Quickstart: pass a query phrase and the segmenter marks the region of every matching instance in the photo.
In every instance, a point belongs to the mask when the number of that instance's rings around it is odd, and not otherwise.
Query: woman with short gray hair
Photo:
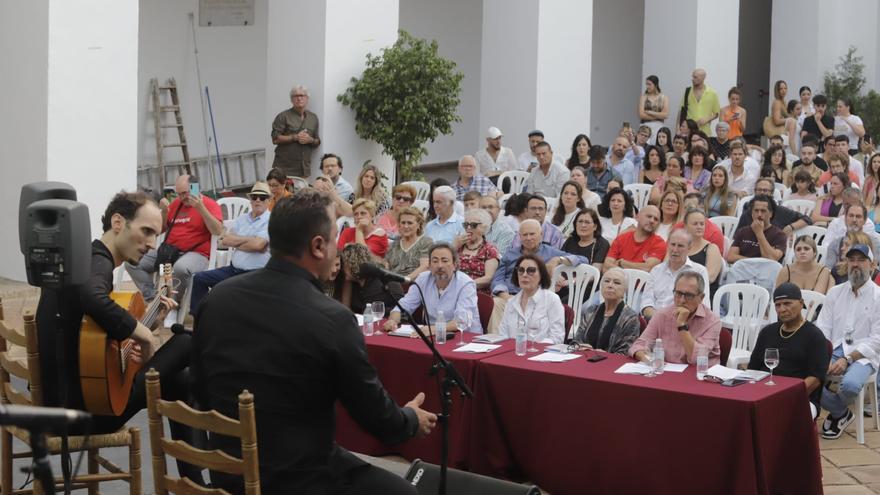
[[[615,267],[610,269],[604,274],[600,283],[600,290],[604,301],[600,304],[589,306],[584,306],[581,311],[581,320],[575,335],[575,341],[580,345],[588,348],[605,350],[610,353],[622,354],[626,355],[630,347],[639,335],[640,331],[640,324],[639,315],[625,303],[624,298],[627,288],[627,279],[623,270]]]
[[[464,228],[466,232],[456,240],[457,250],[459,257],[459,269],[471,277],[477,285],[478,291],[488,292],[491,282],[498,267],[500,255],[496,247],[484,237],[491,227],[492,221],[489,213],[481,209],[470,209],[465,214]]]

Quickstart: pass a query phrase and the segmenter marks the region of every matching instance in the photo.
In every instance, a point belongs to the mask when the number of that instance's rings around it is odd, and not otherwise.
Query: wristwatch
[[[853,363],[853,359],[851,355],[848,355],[844,356],[846,360],[848,365],[850,365]]]
[[[688,331],[689,329],[689,327],[687,323],[680,325],[677,327],[678,331]]]

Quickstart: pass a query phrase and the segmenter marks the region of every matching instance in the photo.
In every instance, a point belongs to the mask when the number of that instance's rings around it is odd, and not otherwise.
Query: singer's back
[[[330,493],[337,474],[365,463],[335,444],[335,403],[338,399],[363,427],[384,442],[397,443],[414,434],[417,422],[411,410],[398,407],[384,389],[366,355],[362,336],[351,311],[322,292],[320,283],[311,273],[289,261],[274,256],[264,268],[229,279],[216,287],[199,306],[195,322],[192,370],[202,403],[232,417],[237,415],[236,396],[243,389],[249,389],[255,397],[261,481],[264,493]],[[238,442],[219,439],[215,445],[237,456]],[[216,476],[211,480],[231,489],[239,481]]]

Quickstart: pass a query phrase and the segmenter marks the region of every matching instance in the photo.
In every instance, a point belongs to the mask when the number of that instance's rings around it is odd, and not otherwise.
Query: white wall
[[[140,49],[138,55],[138,162],[153,164],[157,163],[151,98],[150,79],[156,77],[161,83],[171,76],[176,79],[181,102],[181,110],[191,157],[207,156],[206,144],[200,99],[204,93],[198,86],[192,31],[188,13],[195,13],[195,26],[203,86],[209,86],[218,141],[221,154],[259,148],[270,142],[271,120],[266,120],[266,76],[267,52],[267,0],[256,0],[254,26],[198,27],[198,0],[140,0]],[[178,148],[169,148],[163,154],[167,163],[183,159]],[[177,142],[176,130],[165,130],[166,142]],[[283,110],[289,88],[287,86],[281,93]],[[208,117],[208,131],[213,155],[213,138]],[[276,48],[289,51],[290,45]]]
[[[727,93],[730,88],[737,85],[738,47],[739,27],[739,0],[727,0],[720,2],[709,0],[697,0],[696,37],[693,42],[696,48],[696,66],[704,68],[707,72],[706,83],[717,91],[721,107],[727,105]]]
[[[48,93],[48,26],[49,6],[47,2],[0,2],[0,67],[4,68],[0,73],[0,106],[4,115],[0,122],[0,208],[7,213],[0,215],[0,232],[5,233],[5,240],[0,243],[0,276],[20,280],[25,278],[23,257],[19,250],[18,237],[18,204],[21,185],[46,179],[46,136]]]
[[[771,60],[769,84],[780,79],[787,80],[789,87],[789,92],[793,98],[798,88],[805,85],[811,87],[814,94],[821,92],[822,80],[819,68],[820,62],[818,53],[820,42],[819,37],[803,35],[806,31],[815,30],[819,21],[818,0],[774,0],[772,10],[772,24],[770,56]],[[797,15],[797,22],[792,21],[793,15]]]
[[[593,1],[562,2],[542,0],[539,5],[539,23],[536,114],[535,121],[545,134],[545,138],[553,147],[554,153],[566,155],[574,136],[589,130],[590,120],[591,69],[593,40],[592,32],[593,20]]]
[[[845,55],[850,45],[858,47],[856,55],[862,56],[865,67],[864,75],[867,79],[863,89],[876,88],[878,84],[876,73],[878,67],[877,30],[878,11],[880,6],[876,0],[850,0],[842,4],[838,1],[821,0],[818,9],[819,20],[823,34],[819,47],[819,67],[818,80],[821,81],[825,71],[833,71],[841,56]]]
[[[618,0],[614,2],[594,1],[592,29],[592,56],[591,127],[587,133],[594,144],[610,146],[620,130],[623,121],[628,121],[637,131],[639,124],[637,105],[639,97],[644,91],[643,62],[643,33],[645,0]],[[570,154],[570,149],[566,149],[566,155]]]
[[[480,107],[481,43],[482,39],[483,9],[482,1],[468,0],[400,0],[400,28],[417,37],[438,41],[440,55],[454,61],[464,77],[461,83],[461,102],[457,110],[462,121],[452,125],[452,134],[438,137],[435,142],[427,144],[428,153],[421,162],[428,163],[456,160],[463,154],[472,154],[479,148],[485,147],[485,128],[479,127]],[[502,124],[491,124],[503,128]]]

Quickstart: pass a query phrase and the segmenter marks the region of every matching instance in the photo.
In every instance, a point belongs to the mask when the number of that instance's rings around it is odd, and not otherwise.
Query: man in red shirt
[[[656,206],[648,205],[638,213],[636,229],[621,233],[612,243],[603,266],[603,272],[613,267],[640,269],[648,272],[664,258],[666,251],[666,242],[658,235],[654,233],[660,221],[660,212]]]
[[[164,198],[159,204],[163,211],[163,231],[165,235],[164,242],[180,250],[182,254],[173,265],[173,276],[174,298],[179,301],[185,292],[194,273],[207,269],[209,260],[211,239],[212,234],[219,235],[224,231],[221,208],[212,198],[199,194],[191,194],[190,175],[181,175],[175,182],[177,198],[169,204]],[[153,276],[157,253],[156,248],[145,253],[137,267],[126,262],[126,267],[133,280],[147,301],[152,300],[156,294]]]

